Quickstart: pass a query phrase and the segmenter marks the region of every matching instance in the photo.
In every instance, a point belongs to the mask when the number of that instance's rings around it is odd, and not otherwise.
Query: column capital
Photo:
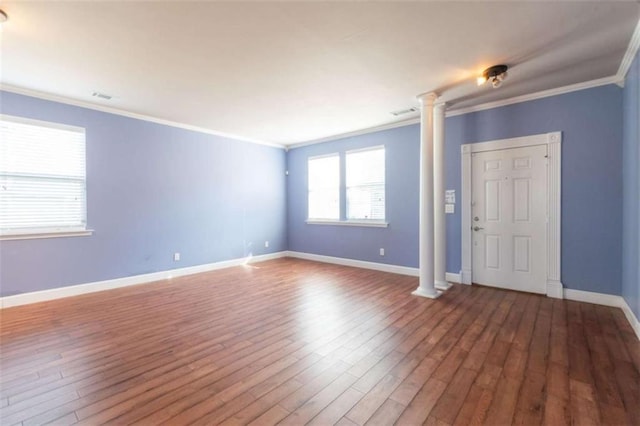
[[[416,97],[422,106],[427,105],[433,105],[436,100],[439,96],[434,92],[427,92],[429,93],[424,93],[419,95]]]
[[[447,105],[448,106],[447,102],[441,101],[443,102],[438,102],[434,104],[434,108],[439,109],[447,110],[446,109]]]

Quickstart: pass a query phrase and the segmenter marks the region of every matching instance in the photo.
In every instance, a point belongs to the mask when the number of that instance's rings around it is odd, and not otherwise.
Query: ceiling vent
[[[397,116],[403,115],[415,112],[417,111],[417,108],[412,107],[412,108],[405,109],[401,110],[393,111],[391,113],[392,115]]]
[[[106,100],[111,100],[112,98],[112,96],[103,93],[97,92],[93,92],[92,96],[95,97]]]

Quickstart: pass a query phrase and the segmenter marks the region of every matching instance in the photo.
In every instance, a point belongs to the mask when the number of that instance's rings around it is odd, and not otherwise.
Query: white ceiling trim
[[[454,109],[446,111],[446,117],[451,117],[500,107],[554,96],[597,87],[612,84],[620,85],[624,80],[619,78],[618,75],[608,77],[584,82],[519,96],[460,109]],[[287,150],[350,137],[357,136],[400,127],[416,124],[420,122],[419,116],[415,118],[374,127],[363,129],[356,131],[319,139],[292,144],[287,146]]]
[[[460,115],[519,103],[568,93],[611,84],[620,84],[624,81],[619,79],[617,75],[613,76],[607,77],[547,90],[519,96],[469,107],[447,111],[447,117]]]
[[[0,90],[41,99],[80,107],[127,117],[149,122],[217,136],[228,138],[251,143],[285,149],[285,145],[243,137],[238,135],[230,134],[196,126],[186,124],[163,119],[119,109],[95,104],[69,98],[5,84],[0,84]]]
[[[0,84],[0,90],[81,107],[128,117],[203,133],[230,138],[247,142],[270,146],[288,150],[350,137],[358,136],[420,123],[419,117],[381,125],[317,139],[286,145],[250,139],[204,128],[157,118],[114,108],[103,106],[59,96],[3,84]],[[601,86],[611,84],[623,85],[624,77],[621,79],[617,74],[612,76],[515,97],[464,108],[448,110],[446,116],[451,117],[500,107],[543,98]],[[634,37],[639,33],[636,27],[636,33]]]
[[[636,26],[633,34],[630,41],[626,52],[622,60],[616,76],[623,82],[630,67],[640,47],[640,19]]]
[[[315,144],[362,135],[406,126],[416,124],[420,122],[419,116],[414,118],[400,121],[372,127],[359,130],[326,137],[292,144],[287,146],[287,150]]]

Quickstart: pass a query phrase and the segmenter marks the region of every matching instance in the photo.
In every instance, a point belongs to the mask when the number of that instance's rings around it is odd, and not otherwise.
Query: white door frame
[[[462,176],[461,206],[462,250],[461,257],[462,261],[461,280],[463,284],[471,284],[473,279],[472,274],[472,213],[471,204],[472,164],[471,157],[472,153],[540,145],[547,145],[547,223],[546,272],[547,282],[546,293],[548,297],[563,298],[563,288],[560,275],[561,271],[561,147],[562,135],[560,131],[550,133],[478,143],[465,144],[461,146]]]

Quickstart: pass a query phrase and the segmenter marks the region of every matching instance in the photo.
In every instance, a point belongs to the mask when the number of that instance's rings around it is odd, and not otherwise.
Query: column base
[[[433,299],[435,299],[442,295],[442,292],[434,289],[433,292],[430,292],[425,290],[420,287],[419,286],[416,290],[411,293],[412,295]]]
[[[445,291],[452,287],[452,284],[448,283],[450,282],[437,280],[435,282],[435,287],[436,289]]]

